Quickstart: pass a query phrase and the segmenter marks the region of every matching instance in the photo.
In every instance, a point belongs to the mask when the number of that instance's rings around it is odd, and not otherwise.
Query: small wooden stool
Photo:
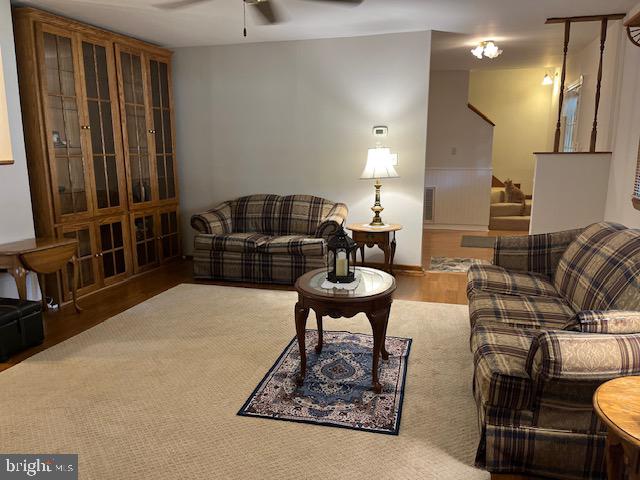
[[[608,480],[621,480],[627,478],[631,480],[640,480],[640,376],[628,376],[614,379],[603,384],[595,391],[593,402],[596,413],[607,427],[606,456]]]

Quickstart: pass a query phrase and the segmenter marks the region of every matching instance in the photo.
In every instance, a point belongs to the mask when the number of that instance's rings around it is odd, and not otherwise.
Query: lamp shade
[[[383,147],[378,147],[369,149],[368,150],[367,163],[361,175],[360,179],[370,179],[391,178],[400,177],[392,164],[397,163],[397,155],[391,154],[390,149]]]

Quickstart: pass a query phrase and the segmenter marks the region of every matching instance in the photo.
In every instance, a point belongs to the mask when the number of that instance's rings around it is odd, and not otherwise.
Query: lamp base
[[[381,206],[380,199],[380,192],[382,184],[378,178],[374,186],[375,188],[375,202],[371,209],[374,213],[374,216],[372,220],[369,225],[374,226],[381,226],[385,225],[381,218],[380,213],[385,209]]]

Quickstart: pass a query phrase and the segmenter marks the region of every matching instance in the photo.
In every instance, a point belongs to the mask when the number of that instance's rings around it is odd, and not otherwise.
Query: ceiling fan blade
[[[175,1],[152,5],[157,8],[164,9],[177,9],[186,7],[206,2],[211,0],[179,0]]]
[[[257,10],[261,16],[265,23],[273,24],[281,22],[281,17],[277,11],[269,0],[262,0],[254,3],[247,3],[250,5],[254,6]]]

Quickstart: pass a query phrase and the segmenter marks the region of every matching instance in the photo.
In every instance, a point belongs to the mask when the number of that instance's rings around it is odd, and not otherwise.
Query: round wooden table
[[[380,270],[363,267],[356,267],[356,274],[361,280],[356,290],[325,289],[321,287],[328,274],[324,268],[311,271],[298,278],[294,287],[298,293],[298,301],[295,306],[295,325],[301,360],[300,371],[297,380],[298,386],[303,384],[306,371],[306,352],[305,337],[307,316],[311,308],[316,314],[318,333],[318,343],[315,348],[317,354],[322,353],[323,337],[322,316],[328,316],[334,318],[344,317],[349,318],[359,313],[365,313],[372,327],[373,335],[372,387],[377,394],[383,390],[378,377],[379,357],[388,360],[388,354],[385,348],[386,331],[396,283],[394,277]]]
[[[640,479],[640,376],[627,376],[611,380],[601,385],[595,392],[593,402],[596,413],[607,427],[606,455],[608,480],[616,480],[626,478],[633,480]],[[625,477],[625,469],[628,476]]]

